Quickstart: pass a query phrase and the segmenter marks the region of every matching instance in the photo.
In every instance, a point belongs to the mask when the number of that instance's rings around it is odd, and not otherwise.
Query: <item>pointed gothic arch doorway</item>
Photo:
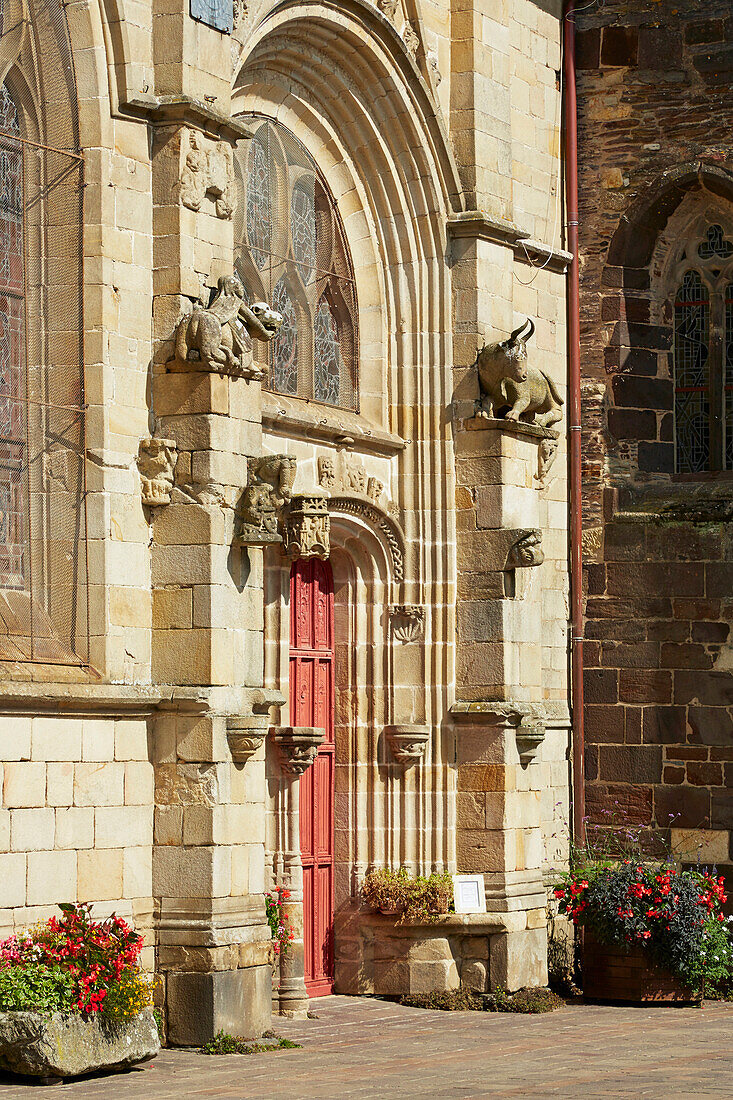
[[[333,933],[334,919],[334,790],[335,768],[334,719],[334,590],[331,563],[314,558],[297,560],[290,570],[290,715],[293,726],[311,726],[325,729],[325,739],[313,764],[300,778],[300,844],[303,869],[304,963],[306,988],[310,997],[329,994],[333,991],[334,969]]]

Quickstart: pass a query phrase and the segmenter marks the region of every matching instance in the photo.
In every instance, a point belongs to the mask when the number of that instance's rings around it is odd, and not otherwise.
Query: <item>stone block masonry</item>
[[[610,0],[600,8],[579,12],[578,59],[584,492],[586,612],[586,798],[590,818],[599,824],[618,811],[637,824],[660,830],[683,861],[713,861],[728,875],[733,863],[733,695],[731,691],[733,547],[727,473],[678,474],[675,455],[674,302],[682,272],[701,263],[698,243],[710,224],[721,223],[726,237],[733,222],[733,146],[730,141],[733,22],[729,4],[696,0],[641,4]]]

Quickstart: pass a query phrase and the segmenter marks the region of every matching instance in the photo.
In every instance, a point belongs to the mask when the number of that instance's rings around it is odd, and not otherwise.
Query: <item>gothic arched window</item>
[[[708,226],[702,240],[684,252],[684,262],[691,264],[683,274],[674,298],[674,357],[676,473],[693,474],[733,470],[733,281],[733,240],[728,239],[720,223]]]
[[[284,315],[283,327],[267,348],[255,345],[255,354],[267,355],[268,390],[346,409],[358,410],[357,345],[357,305],[353,270],[340,217],[329,189],[313,159],[298,140],[279,123],[256,116],[244,116],[254,135],[238,155],[238,173],[243,194],[236,246],[237,266],[250,300],[263,299]]]
[[[87,581],[85,466],[85,412],[82,311],[82,170],[73,64],[62,0],[27,0],[28,19],[16,27],[15,53],[0,91],[0,676],[11,674],[17,662],[87,665],[90,656]]]

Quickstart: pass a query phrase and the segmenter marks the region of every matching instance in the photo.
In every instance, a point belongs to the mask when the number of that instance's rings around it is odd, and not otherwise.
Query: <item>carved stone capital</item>
[[[544,553],[541,545],[542,539],[542,533],[538,528],[514,532],[516,540],[511,547],[508,554],[505,569],[537,566],[544,562]]]
[[[237,511],[235,535],[235,545],[262,545],[282,542],[279,526],[282,509],[291,498],[296,471],[296,459],[290,455],[278,454],[248,459],[248,485],[241,497]]]
[[[412,605],[393,605],[390,609],[390,617],[393,634],[396,640],[402,643],[408,643],[417,640],[424,632],[425,611],[423,607]]]
[[[293,775],[300,776],[312,765],[315,759],[320,745],[325,739],[325,732],[324,728],[308,727],[273,727],[273,739],[278,747],[284,769]]]
[[[407,766],[415,763],[423,758],[430,736],[430,727],[416,724],[398,724],[385,726],[385,732],[393,757],[397,763]]]
[[[323,493],[314,493],[293,496],[284,520],[283,549],[291,560],[304,559],[315,557],[325,560],[330,556],[330,516],[328,510],[328,498]]]
[[[137,463],[141,479],[142,503],[149,507],[158,507],[170,504],[174,478],[174,472],[177,459],[177,446],[174,440],[168,439],[152,438],[140,440]]]
[[[241,717],[237,716],[227,717],[226,721],[227,737],[232,757],[235,762],[243,763],[250,759],[264,742],[268,730],[269,718],[267,713]]]

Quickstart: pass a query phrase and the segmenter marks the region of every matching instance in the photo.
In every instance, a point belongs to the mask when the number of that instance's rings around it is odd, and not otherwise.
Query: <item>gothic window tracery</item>
[[[733,240],[720,223],[708,225],[695,247],[684,249],[683,257],[690,266],[683,272],[675,294],[674,305],[675,471],[680,474],[701,474],[733,469],[733,282]]]
[[[268,346],[254,349],[267,358],[267,389],[337,407],[358,410],[357,351],[357,302],[352,266],[341,221],[332,196],[312,157],[295,137],[279,123],[257,116],[245,117],[255,135],[239,156],[246,214],[237,247],[237,268],[253,299],[265,299],[285,316],[279,335]]]

